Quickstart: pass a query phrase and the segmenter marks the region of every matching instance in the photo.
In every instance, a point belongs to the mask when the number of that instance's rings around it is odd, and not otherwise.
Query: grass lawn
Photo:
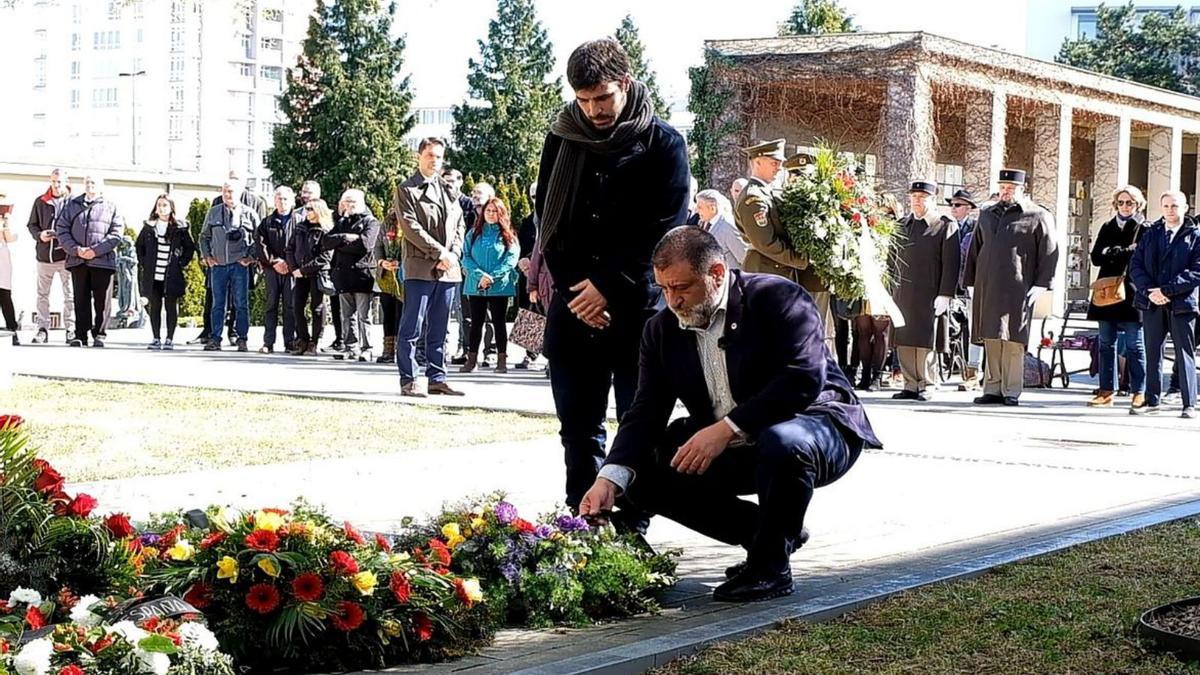
[[[748,641],[718,645],[655,671],[661,675],[692,673],[1031,673],[1135,673],[1139,674],[1200,673],[1200,666],[1140,647],[1132,627],[1140,611],[1177,599],[1200,594],[1200,522],[1189,520],[1169,524],[1004,567],[972,580],[942,584],[905,593],[825,624],[790,623]]]
[[[305,398],[194,388],[49,380],[17,376],[9,391],[0,391],[0,412],[23,415],[39,452],[72,482],[313,459],[392,453],[416,449],[527,440],[556,434],[556,419],[515,413],[379,402]]]

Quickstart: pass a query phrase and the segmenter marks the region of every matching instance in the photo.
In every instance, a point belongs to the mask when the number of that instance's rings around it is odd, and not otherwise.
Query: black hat
[[[945,200],[948,205],[952,205],[954,201],[966,202],[971,205],[972,208],[978,208],[977,204],[974,200],[972,194],[968,191],[964,189],[959,189],[954,192],[952,197]]]
[[[1010,183],[1020,185],[1024,185],[1026,181],[1026,173],[1024,170],[1014,169],[1000,169],[998,182],[1003,183]]]
[[[909,193],[922,192],[932,196],[937,195],[937,183],[930,181],[914,181],[908,191]]]

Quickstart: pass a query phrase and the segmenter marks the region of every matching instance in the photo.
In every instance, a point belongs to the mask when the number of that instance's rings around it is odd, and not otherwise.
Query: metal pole
[[[138,71],[124,72],[118,73],[118,77],[129,77],[131,81],[131,159],[133,167],[136,167],[137,161],[136,131],[137,127],[136,122],[136,78],[147,73],[143,70]]]

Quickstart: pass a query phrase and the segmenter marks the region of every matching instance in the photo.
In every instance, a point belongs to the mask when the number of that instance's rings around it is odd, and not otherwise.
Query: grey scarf
[[[614,127],[608,130],[595,130],[575,101],[565,105],[551,125],[551,133],[564,139],[552,168],[546,191],[545,202],[541,216],[539,235],[544,250],[562,222],[571,193],[577,188],[586,154],[610,155],[626,149],[653,124],[654,110],[644,83],[634,80],[631,85],[625,109]]]

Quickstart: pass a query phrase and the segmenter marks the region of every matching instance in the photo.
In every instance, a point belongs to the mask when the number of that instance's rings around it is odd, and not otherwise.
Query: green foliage
[[[787,19],[780,27],[779,36],[806,35],[816,35],[830,33],[856,32],[858,30],[853,23],[853,17],[847,13],[837,0],[801,0],[793,8]]]
[[[649,91],[655,114],[664,119],[669,118],[670,114],[668,104],[661,96],[655,74],[650,65],[645,55],[645,48],[641,41],[639,33],[631,15],[627,14],[623,19],[614,36],[624,49],[629,58],[631,72],[634,77],[645,84]]]
[[[203,223],[211,204],[210,200],[196,198],[190,203],[186,218],[190,233],[197,247],[197,251],[191,262],[184,269],[185,280],[187,285],[185,293],[180,302],[179,317],[202,317],[204,304],[205,284],[204,272],[199,263],[201,255],[199,251],[199,238]]]
[[[722,118],[733,95],[729,87],[719,83],[715,73],[727,60],[712,50],[706,50],[704,65],[689,68],[690,88],[688,110],[694,114],[694,126],[688,134],[688,141],[692,154],[692,174],[701,186],[712,183],[711,170],[720,150],[721,139],[741,131],[741,122],[727,118]]]
[[[1094,39],[1065,40],[1056,58],[1058,62],[1145,84],[1191,95],[1200,94],[1200,26],[1193,24],[1181,6],[1169,11],[1148,11],[1141,15],[1132,3],[1116,7],[1100,6],[1097,11],[1097,31]]]
[[[555,65],[551,44],[536,14],[533,0],[498,0],[497,17],[489,22],[487,42],[479,41],[480,59],[469,60],[468,99],[454,108],[453,147],[450,154],[450,164],[465,173],[490,173],[516,176],[524,184],[534,179],[543,142],[550,123],[562,104],[562,84],[559,78],[549,79]]]
[[[403,66],[404,38],[390,38],[396,11],[394,2],[386,5],[380,0],[340,0],[336,3],[316,2],[301,57],[287,77],[287,91],[279,98],[287,122],[275,129],[273,147],[266,162],[279,184],[297,185],[305,179],[317,180],[329,194],[338,194],[350,187],[361,188],[385,204],[391,199],[390,186],[413,171],[414,159],[402,140],[415,124],[410,113],[412,98],[407,78],[395,78]]]

